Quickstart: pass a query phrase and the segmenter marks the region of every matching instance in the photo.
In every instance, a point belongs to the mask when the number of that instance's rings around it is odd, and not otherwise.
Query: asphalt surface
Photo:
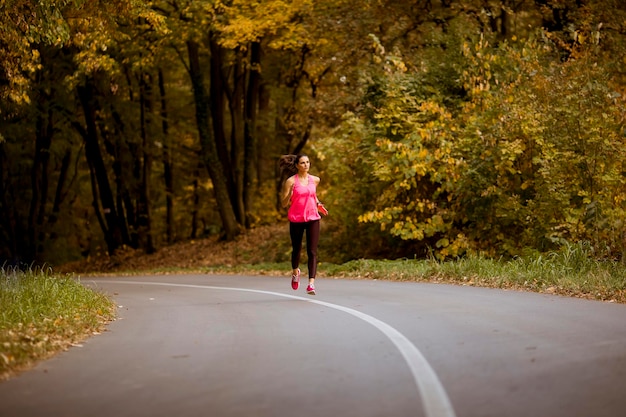
[[[175,275],[142,277],[82,279],[82,283],[111,295],[118,305],[118,319],[108,326],[108,330],[14,378],[0,383],[0,417],[208,416],[215,417],[351,416],[500,417],[597,417],[626,415],[626,305],[529,293],[447,285],[358,280],[317,279],[317,296],[308,296],[304,290],[292,291],[287,278],[238,276]]]

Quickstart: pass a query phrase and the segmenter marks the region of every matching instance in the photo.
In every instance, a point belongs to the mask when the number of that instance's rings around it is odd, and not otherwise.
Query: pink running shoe
[[[293,290],[297,290],[299,287],[299,281],[300,273],[300,269],[297,269],[297,273],[296,274],[292,274],[291,285]]]
[[[307,290],[307,294],[311,295],[315,295],[316,294],[314,285],[309,284],[307,287],[306,292]]]

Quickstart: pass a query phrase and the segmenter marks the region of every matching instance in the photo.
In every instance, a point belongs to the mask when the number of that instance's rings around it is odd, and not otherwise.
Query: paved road
[[[318,279],[318,296],[308,297],[302,288],[297,292],[290,290],[288,278],[189,275],[86,279],[82,282],[112,295],[119,306],[119,319],[109,326],[108,331],[0,385],[0,417],[112,417],[137,416],[284,417],[335,416],[514,417],[583,417],[624,416],[626,411],[626,306],[536,294],[434,284]]]

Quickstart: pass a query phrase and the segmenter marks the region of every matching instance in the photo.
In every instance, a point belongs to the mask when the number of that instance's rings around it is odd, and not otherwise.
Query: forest
[[[626,262],[626,1],[617,0],[0,0],[0,264],[57,264],[132,248],[148,253],[178,242],[217,236],[228,242],[255,228],[287,221],[277,195],[283,180],[277,162],[283,154],[307,154],[312,162],[311,172],[323,178],[317,194],[332,214],[324,219],[324,235],[335,263],[362,258],[454,258],[477,252],[495,258],[557,250],[566,244],[586,242],[596,258]]]

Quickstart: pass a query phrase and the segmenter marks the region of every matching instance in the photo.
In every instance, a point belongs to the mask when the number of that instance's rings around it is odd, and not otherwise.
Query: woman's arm
[[[288,207],[289,206],[293,190],[295,183],[293,175],[292,177],[290,177],[284,182],[283,187],[281,194],[281,203],[284,208]]]
[[[324,216],[328,215],[329,213],[328,211],[323,204],[319,199],[320,198],[316,198],[316,202],[318,210],[318,212]],[[317,188],[320,182],[320,178],[316,176],[311,176],[313,179]]]

